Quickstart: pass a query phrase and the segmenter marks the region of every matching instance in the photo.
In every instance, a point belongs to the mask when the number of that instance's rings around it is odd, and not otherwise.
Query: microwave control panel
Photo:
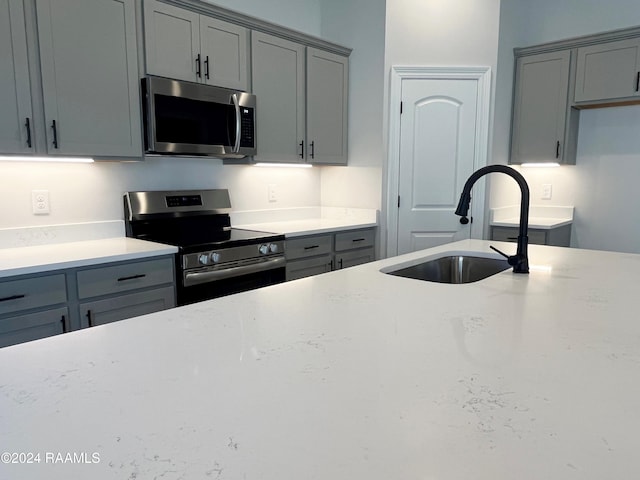
[[[246,147],[253,148],[255,145],[254,112],[253,108],[241,106],[240,108],[241,114],[241,136],[240,147]]]

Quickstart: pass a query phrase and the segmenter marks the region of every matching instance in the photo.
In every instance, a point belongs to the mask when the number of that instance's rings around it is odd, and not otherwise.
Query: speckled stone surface
[[[448,250],[490,252],[487,241],[464,241],[432,249],[7,348],[0,350],[0,450],[11,452],[85,453],[85,460],[97,452],[100,462],[72,462],[0,465],[0,479],[201,479],[286,480],[301,479],[364,480],[570,479],[639,478],[640,472],[637,449],[640,426],[640,325],[637,300],[640,281],[640,256],[532,245],[530,249],[531,274],[515,275],[508,270],[476,283],[457,285],[429,283],[380,273],[380,268],[416,262]],[[492,242],[509,253],[514,245]]]

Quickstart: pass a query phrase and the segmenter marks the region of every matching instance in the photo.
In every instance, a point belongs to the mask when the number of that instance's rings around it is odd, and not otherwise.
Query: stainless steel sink
[[[448,255],[395,270],[382,269],[383,273],[409,278],[434,282],[455,284],[470,283],[481,280],[510,268],[507,259],[456,254]]]

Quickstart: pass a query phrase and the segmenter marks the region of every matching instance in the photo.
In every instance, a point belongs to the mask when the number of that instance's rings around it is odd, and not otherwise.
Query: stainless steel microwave
[[[159,77],[148,76],[142,79],[143,114],[145,134],[145,153],[180,156],[209,156],[219,158],[242,158],[256,154],[255,108],[256,104],[255,96],[245,92],[207,85],[173,80]]]

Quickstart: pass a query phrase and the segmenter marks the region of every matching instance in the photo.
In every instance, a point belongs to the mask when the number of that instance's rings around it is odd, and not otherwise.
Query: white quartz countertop
[[[274,222],[259,223],[236,226],[236,228],[271,232],[272,233],[283,234],[287,237],[293,237],[325,233],[346,230],[375,227],[378,225],[375,221],[356,221],[348,219],[315,218],[311,219],[304,219]]]
[[[528,227],[538,229],[548,230],[572,224],[573,221],[574,207],[542,206],[531,206],[529,210]],[[519,206],[490,209],[490,224],[494,226],[515,227],[519,227]]]
[[[117,261],[138,259],[155,256],[172,254],[177,252],[177,247],[124,237],[103,239],[9,248],[0,248],[0,278],[18,275],[44,272],[67,268],[71,268]]]
[[[378,223],[378,211],[370,209],[338,208],[331,207],[324,207],[320,208],[306,208],[285,210],[242,212],[233,213],[233,226],[237,228],[270,232],[284,235],[289,238],[301,236],[319,234],[337,231],[376,227]]]
[[[0,463],[0,479],[197,479],[290,480],[294,479],[573,480],[640,477],[637,433],[640,429],[640,327],[637,298],[640,281],[640,255],[530,245],[531,274],[517,275],[508,270],[476,283],[458,285],[431,283],[381,274],[380,268],[417,262],[444,251],[478,251],[490,255],[489,242],[470,240],[16,346],[0,349],[0,442],[5,453],[40,453],[41,463]],[[506,251],[514,250],[511,243],[491,242]]]

